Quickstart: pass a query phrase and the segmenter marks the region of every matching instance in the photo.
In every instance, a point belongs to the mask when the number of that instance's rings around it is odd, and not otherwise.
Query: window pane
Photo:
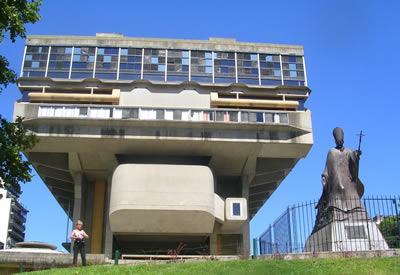
[[[241,209],[240,205],[241,207],[240,203],[234,203],[236,202],[232,203],[232,215],[235,216],[241,216]]]

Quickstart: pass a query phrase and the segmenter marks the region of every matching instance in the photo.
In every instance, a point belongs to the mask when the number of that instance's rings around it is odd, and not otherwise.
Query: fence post
[[[114,264],[117,265],[118,265],[119,258],[120,254],[119,250],[116,250],[115,253],[114,260]]]
[[[257,238],[253,238],[253,259],[257,259]]]

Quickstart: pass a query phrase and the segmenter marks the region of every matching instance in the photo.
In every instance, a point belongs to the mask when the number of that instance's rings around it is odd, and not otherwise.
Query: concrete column
[[[92,183],[85,183],[86,189],[85,187],[84,200],[84,204],[83,204],[85,208],[84,211],[84,230],[89,234],[89,238],[86,242],[86,251],[87,253],[91,253],[91,246],[92,238],[91,234],[92,230],[92,222],[93,210],[94,190],[94,184]]]
[[[249,212],[247,213],[248,217],[248,220],[241,225],[242,239],[243,243],[242,244],[242,255],[250,256],[250,247],[249,218]],[[243,175],[242,178],[242,197],[246,198],[246,199],[248,203],[249,193],[249,181],[250,177],[247,175]]]
[[[216,233],[212,233],[210,236],[210,255],[217,255],[217,236],[216,238],[217,234]]]
[[[222,235],[219,233],[213,232],[210,236],[210,255],[222,255]]]
[[[81,219],[82,215],[82,203],[83,183],[83,177],[82,173],[76,173],[74,177],[74,202],[73,221],[75,227],[76,222]]]
[[[102,254],[103,234],[104,210],[105,186],[105,180],[97,180],[94,184],[94,193],[93,214],[92,219],[91,254]]]
[[[113,238],[113,234],[110,227],[109,216],[110,198],[111,194],[112,182],[112,177],[111,175],[108,179],[106,188],[105,205],[104,213],[105,217],[105,226],[104,233],[105,231],[104,242],[104,252],[105,256],[110,258],[111,260],[112,254]]]
[[[76,228],[75,227],[77,221],[82,219],[82,213],[83,211],[82,206],[83,184],[84,184],[83,179],[83,174],[81,173],[76,173],[73,178],[74,182],[74,205],[72,219],[73,225],[72,223],[72,228]],[[74,243],[72,240],[71,245],[71,252],[73,251],[73,247]]]

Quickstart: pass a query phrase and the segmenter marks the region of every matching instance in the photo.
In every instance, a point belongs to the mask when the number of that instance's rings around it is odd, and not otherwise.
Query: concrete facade
[[[184,254],[249,255],[249,222],[300,159],[306,156],[313,143],[311,111],[303,107],[311,91],[307,86],[302,46],[297,46],[245,43],[229,39],[214,39],[199,41],[129,38],[119,36],[99,35],[95,37],[31,36],[27,37],[22,76],[17,82],[24,97],[15,104],[14,116],[25,116],[25,126],[41,140],[31,151],[25,153],[42,179],[66,212],[74,221],[81,218],[90,237],[87,246],[90,253],[103,253],[110,257],[116,249],[126,254],[162,254],[184,242]]]

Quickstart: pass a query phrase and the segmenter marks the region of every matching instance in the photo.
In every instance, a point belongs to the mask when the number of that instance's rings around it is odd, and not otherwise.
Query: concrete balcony
[[[66,212],[72,210],[69,206],[74,197],[73,176],[74,171],[82,171],[88,181],[108,178],[119,164],[130,163],[143,163],[205,165],[210,167],[219,182],[232,182],[232,186],[240,186],[242,175],[247,175],[250,182],[248,204],[249,218],[252,218],[299,160],[307,155],[313,143],[310,111],[281,111],[209,108],[178,108],[69,104],[16,103],[14,115],[24,116],[26,127],[38,136],[40,141],[31,152],[26,152],[27,158],[32,162],[36,170]]]
[[[10,229],[8,229],[9,236],[10,234],[12,237],[13,238],[17,241],[20,242],[24,241],[24,239],[25,235],[23,234],[21,234],[14,230]]]
[[[17,229],[22,233],[25,232],[25,225],[17,222],[15,219],[10,219],[9,226],[15,227]]]

